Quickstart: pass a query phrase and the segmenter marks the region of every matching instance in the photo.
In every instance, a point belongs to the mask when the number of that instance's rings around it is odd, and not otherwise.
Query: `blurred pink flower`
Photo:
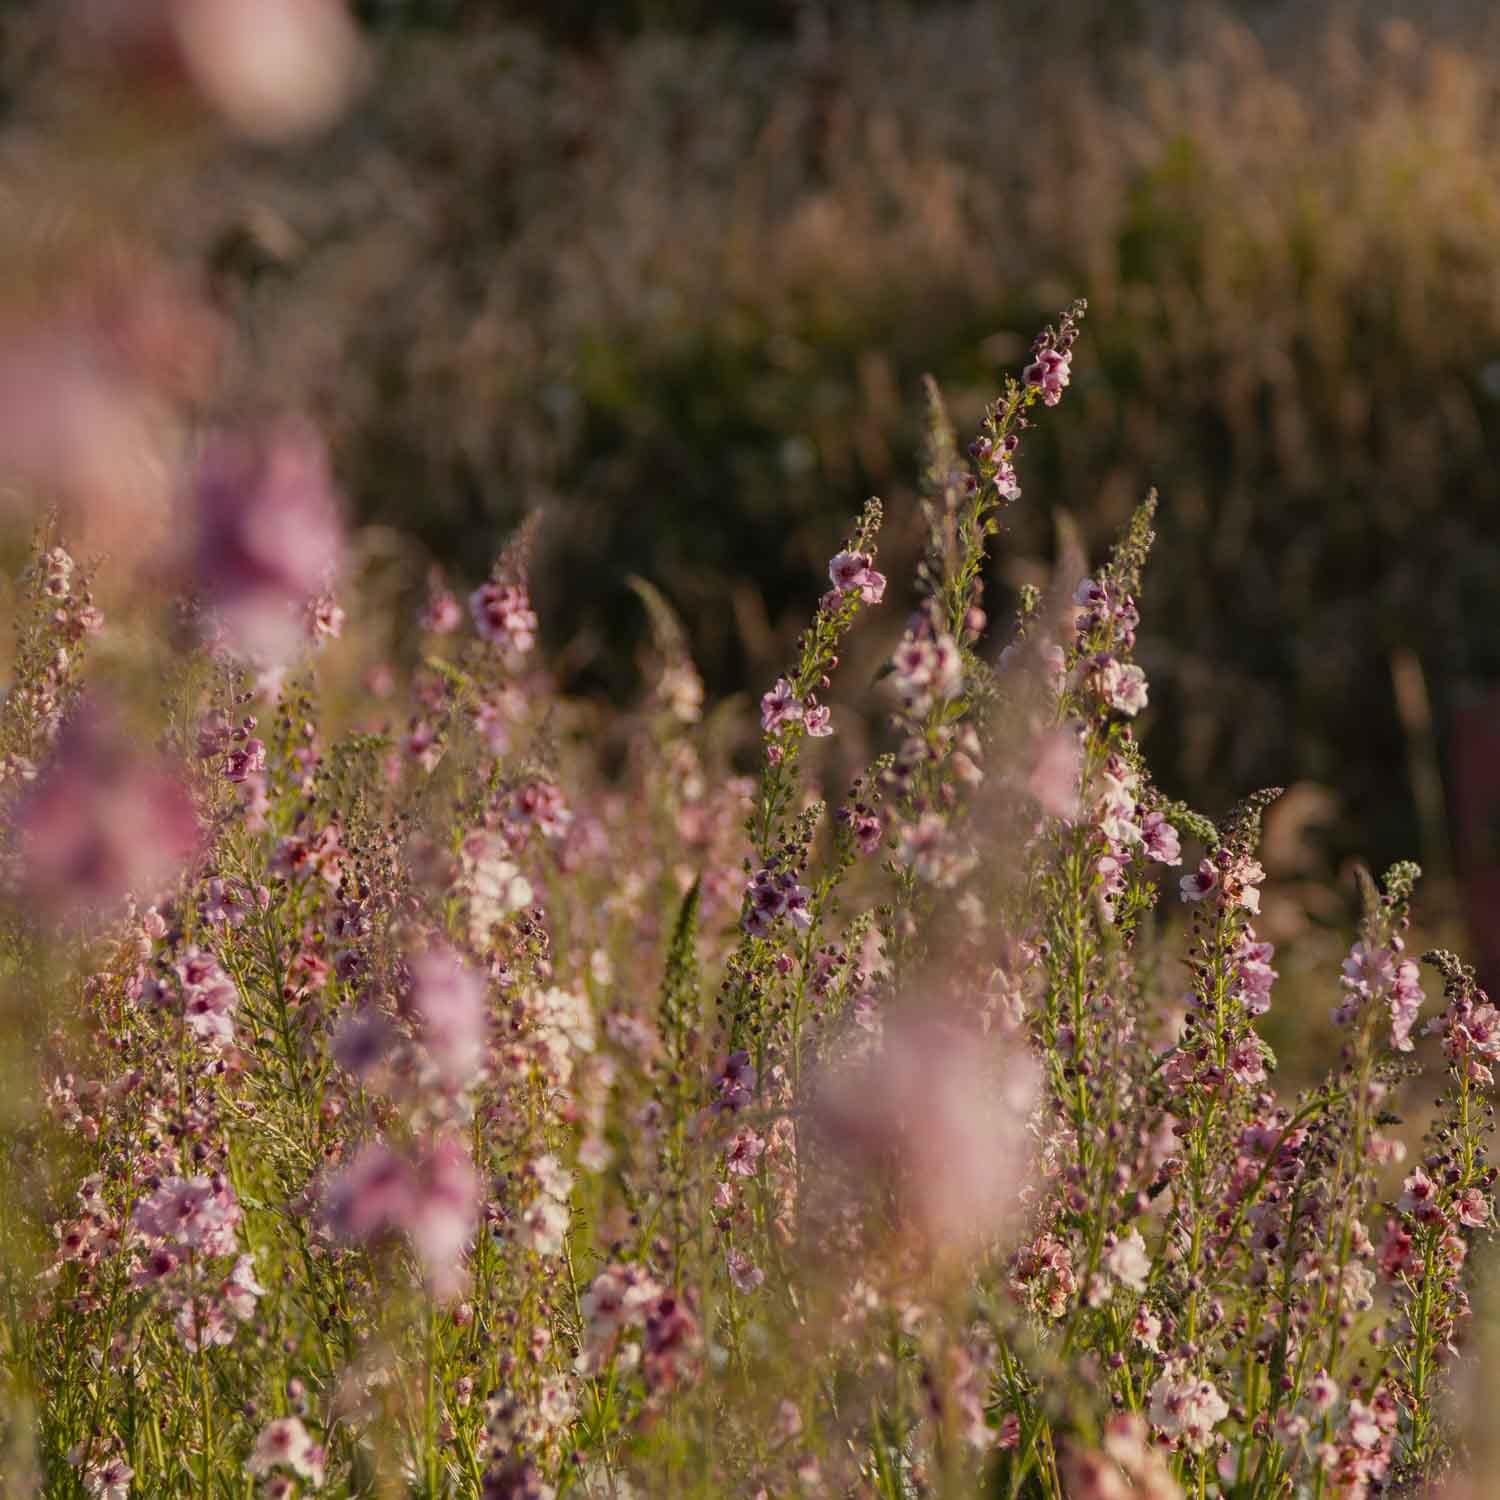
[[[456,1139],[444,1138],[422,1149],[413,1160],[397,1154],[381,1141],[368,1142],[350,1164],[329,1181],[323,1195],[323,1216],[333,1235],[346,1241],[367,1242],[398,1231],[407,1234],[433,1296],[449,1301],[464,1288],[462,1255],[474,1233],[481,1199],[480,1181],[467,1151]]]
[[[469,599],[470,610],[478,632],[482,638],[518,656],[528,654],[535,644],[538,621],[525,588],[518,583],[504,583],[490,580],[474,590]]]
[[[190,289],[143,254],[111,253],[64,269],[63,293],[7,317],[0,329],[0,479],[39,505],[58,505],[72,541],[84,551],[104,550],[114,558],[138,559],[160,545],[169,514],[182,438],[183,407],[211,393],[224,339],[222,322]]]
[[[381,1141],[367,1142],[350,1162],[329,1181],[323,1197],[323,1212],[329,1228],[337,1238],[356,1242],[372,1240],[405,1224],[410,1216],[413,1194],[409,1165]]]
[[[1027,787],[1046,815],[1066,819],[1076,818],[1080,808],[1079,793],[1083,758],[1082,747],[1076,733],[1067,728],[1047,729],[1037,736],[1032,747],[1032,766]]]
[[[286,142],[328,125],[348,101],[360,74],[361,51],[353,21],[343,0],[71,0],[65,8],[71,31],[81,36],[149,102],[193,96],[221,116],[233,131],[268,145]]]
[[[863,1179],[892,1179],[903,1214],[934,1251],[945,1254],[975,1253],[1020,1222],[1018,1200],[1030,1153],[1026,1125],[1037,1093],[1037,1068],[1022,1044],[993,1033],[987,1036],[929,1017],[897,1014],[886,1019],[881,1050],[825,1075],[814,1093],[813,1114],[831,1148]]]
[[[481,1195],[478,1175],[467,1150],[455,1139],[443,1139],[422,1154],[414,1165],[415,1191],[407,1229],[432,1294],[440,1300],[449,1301],[462,1292],[465,1282],[462,1257],[475,1232]]]
[[[260,1476],[281,1465],[289,1468],[316,1487],[323,1481],[324,1457],[321,1449],[312,1439],[301,1420],[295,1417],[273,1419],[259,1434],[252,1454],[245,1467],[248,1473]]]
[[[411,1005],[421,1024],[423,1042],[446,1086],[457,1090],[474,1081],[483,1065],[488,1032],[485,979],[449,950],[436,948],[411,959],[412,984]]]
[[[191,801],[177,771],[162,757],[137,750],[107,707],[95,701],[78,707],[59,735],[55,760],[23,793],[14,815],[26,900],[54,916],[71,917],[87,912],[108,913],[129,892],[148,899],[173,880],[199,847],[200,831]]]
[[[192,498],[197,530],[195,583],[221,622],[230,647],[242,654],[275,662],[293,655],[305,636],[304,611],[329,585],[342,565],[344,542],[339,506],[323,443],[314,430],[300,423],[288,423],[259,433],[223,431],[210,438],[198,460]]]

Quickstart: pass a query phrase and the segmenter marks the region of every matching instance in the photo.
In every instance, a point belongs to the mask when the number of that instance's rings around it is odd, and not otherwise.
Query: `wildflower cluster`
[[[318,445],[302,428],[207,444],[198,460],[198,571],[170,650],[131,616],[95,671],[84,658],[104,621],[57,537],[37,543],[1,726],[8,970],[42,1016],[7,1154],[4,1391],[36,1393],[26,1453],[49,1493],[468,1496],[777,1495],[1118,1497],[1368,1495],[1438,1474],[1446,1451],[1437,1403],[1466,1321],[1469,1245],[1491,1222],[1495,1173],[1485,1159],[1500,1016],[1458,959],[1436,953],[1447,1007],[1432,1021],[1447,1073],[1419,1163],[1390,1130],[1424,1036],[1422,969],[1405,951],[1415,867],[1368,884],[1362,931],[1328,991],[1344,1054],[1319,1086],[1283,1099],[1261,1029],[1279,974],[1261,922],[1260,793],[1214,823],[1154,784],[1133,729],[1150,696],[1134,651],[1154,496],[1096,570],[1065,559],[1052,592],[1026,596],[1013,640],[992,654],[981,597],[988,543],[1016,498],[1021,435],[1067,392],[1082,305],[1044,334],[962,455],[934,391],[917,600],[885,673],[890,748],[832,788],[828,695],[846,636],[886,600],[873,501],[829,562],[830,590],[740,743],[714,722],[671,605],[639,581],[655,645],[623,755],[600,754],[600,710],[559,696],[546,670],[523,532],[463,607],[437,575],[393,650],[373,631],[342,633],[340,503]],[[104,666],[155,649],[157,708],[105,697]]]

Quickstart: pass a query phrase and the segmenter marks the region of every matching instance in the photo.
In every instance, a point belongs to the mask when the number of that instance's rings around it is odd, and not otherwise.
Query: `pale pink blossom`
[[[506,583],[490,580],[474,590],[469,599],[470,612],[481,638],[516,656],[525,656],[535,646],[538,621],[526,589],[519,583]]]
[[[414,1193],[406,1228],[430,1292],[440,1301],[451,1301],[464,1289],[463,1254],[474,1236],[481,1198],[480,1181],[467,1148],[452,1137],[440,1140],[422,1152],[413,1165]]]
[[[360,37],[346,6],[338,0],[65,0],[65,11],[95,55],[127,76],[135,87],[170,97],[195,97],[237,134],[266,145],[284,144],[326,127],[346,105],[362,74]]]
[[[252,1454],[246,1465],[247,1473],[263,1475],[278,1467],[288,1468],[317,1488],[323,1480],[324,1460],[322,1451],[310,1436],[301,1420],[295,1417],[283,1417],[271,1421],[259,1434]]]
[[[1456,1201],[1456,1213],[1459,1223],[1470,1228],[1482,1228],[1490,1221],[1490,1206],[1480,1189],[1470,1187]]]
[[[1330,1410],[1339,1400],[1341,1393],[1340,1388],[1325,1370],[1320,1369],[1310,1381],[1307,1388],[1308,1398],[1314,1409],[1321,1413]]]
[[[786,678],[779,678],[770,690],[761,697],[761,722],[763,732],[769,735],[778,733],[784,725],[801,721],[804,713],[803,706]]]
[[[1169,1363],[1150,1389],[1150,1421],[1170,1437],[1180,1437],[1187,1447],[1196,1452],[1203,1452],[1213,1440],[1213,1429],[1229,1415],[1229,1404],[1211,1381],[1195,1376],[1178,1360]]]
[[[834,732],[831,722],[831,710],[827,707],[814,704],[805,708],[803,718],[805,731],[810,737],[818,738],[831,736]]]
[[[1181,845],[1178,833],[1162,811],[1153,811],[1146,814],[1140,825],[1145,851],[1149,857],[1159,863],[1175,866],[1181,863]]]
[[[748,1257],[738,1250],[731,1247],[726,1253],[726,1265],[730,1279],[736,1290],[743,1294],[751,1294],[765,1282],[765,1272],[750,1261]]]
[[[456,1090],[465,1087],[477,1078],[483,1066],[489,1031],[486,980],[449,949],[439,948],[426,951],[410,960],[412,1009],[420,1023],[423,1044],[445,1085]]]
[[[765,1149],[765,1142],[752,1130],[745,1126],[734,1133],[725,1152],[726,1169],[732,1174],[748,1177],[755,1175],[758,1161]]]
[[[1138,1292],[1145,1289],[1151,1264],[1144,1240],[1138,1229],[1132,1227],[1105,1256],[1104,1263],[1107,1270],[1125,1287]]]
[[[887,583],[885,577],[873,569],[873,560],[868,554],[845,551],[835,556],[829,564],[829,576],[835,588],[841,593],[856,592],[863,603],[870,604],[880,603]]]
[[[1024,368],[1022,376],[1024,383],[1041,391],[1044,403],[1050,407],[1059,403],[1063,389],[1070,383],[1071,353],[1048,347],[1041,350],[1033,361]]]

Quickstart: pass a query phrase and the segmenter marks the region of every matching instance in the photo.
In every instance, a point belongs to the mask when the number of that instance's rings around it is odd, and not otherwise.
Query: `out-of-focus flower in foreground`
[[[370,1141],[325,1187],[322,1207],[328,1228],[337,1238],[350,1242],[371,1242],[397,1232],[408,1237],[432,1294],[444,1302],[457,1296],[464,1286],[463,1253],[474,1233],[481,1194],[480,1183],[468,1153],[455,1139],[439,1139],[409,1158],[396,1153],[381,1141]]]
[[[265,144],[285,143],[329,125],[349,101],[361,73],[361,50],[356,30],[344,0],[72,0],[65,10],[69,32],[137,92],[165,103],[184,97],[196,100],[218,114],[235,133]]]
[[[341,567],[344,545],[339,506],[323,442],[311,427],[288,423],[264,432],[222,432],[210,438],[199,458],[192,489],[192,506],[197,528],[193,581],[214,613],[232,650],[276,663],[292,655],[305,640],[305,607],[325,590]]]
[[[472,1082],[483,1065],[488,1029],[484,978],[448,950],[431,950],[412,959],[410,966],[413,978],[412,1005],[421,1023],[424,1044],[444,1083],[457,1090]]]
[[[940,1254],[963,1256],[1003,1236],[1018,1212],[1017,1197],[1029,1160],[1026,1124],[1037,1094],[1037,1070],[1025,1047],[999,1034],[984,1035],[934,1017],[897,1016],[886,1019],[882,1050],[829,1073],[815,1087],[813,1114],[831,1149],[865,1180],[890,1179],[907,1222]]]
[[[128,893],[150,897],[175,878],[197,849],[201,830],[179,773],[165,758],[136,747],[105,704],[90,701],[76,710],[59,735],[55,760],[23,794],[14,813],[20,883],[28,903],[58,918],[109,911]]]
[[[60,291],[7,310],[0,326],[0,485],[35,508],[57,507],[75,546],[134,560],[160,544],[171,509],[185,408],[212,391],[226,336],[220,318],[183,282],[147,255],[132,251],[96,255],[69,269]],[[53,268],[48,285],[60,279]]]

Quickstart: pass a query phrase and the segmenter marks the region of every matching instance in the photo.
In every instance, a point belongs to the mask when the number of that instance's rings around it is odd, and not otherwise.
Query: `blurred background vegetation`
[[[643,621],[626,576],[653,578],[682,610],[712,689],[759,691],[784,659],[849,516],[872,491],[888,501],[887,572],[899,578],[918,540],[912,504],[922,371],[937,375],[961,424],[972,424],[1039,325],[1077,294],[1091,307],[1068,399],[1033,435],[989,600],[1000,618],[1019,583],[1045,578],[1061,507],[1097,553],[1149,484],[1164,498],[1139,653],[1152,681],[1147,747],[1163,786],[1215,811],[1259,784],[1294,786],[1273,839],[1288,929],[1347,913],[1318,896],[1344,861],[1418,854],[1443,877],[1456,842],[1484,938],[1500,769],[1487,746],[1500,654],[1500,27],[1489,4],[1156,3],[1148,0],[881,5],[784,0],[363,0],[377,66],[361,105],[316,146],[283,153],[222,146],[130,206],[208,285],[248,341],[235,398],[309,406],[334,434],[343,479],[364,520],[411,534],[460,581],[476,580],[519,517],[542,506],[538,595],[546,631],[578,687],[628,695]],[[51,62],[27,4],[5,10],[9,116],[46,115]]]

